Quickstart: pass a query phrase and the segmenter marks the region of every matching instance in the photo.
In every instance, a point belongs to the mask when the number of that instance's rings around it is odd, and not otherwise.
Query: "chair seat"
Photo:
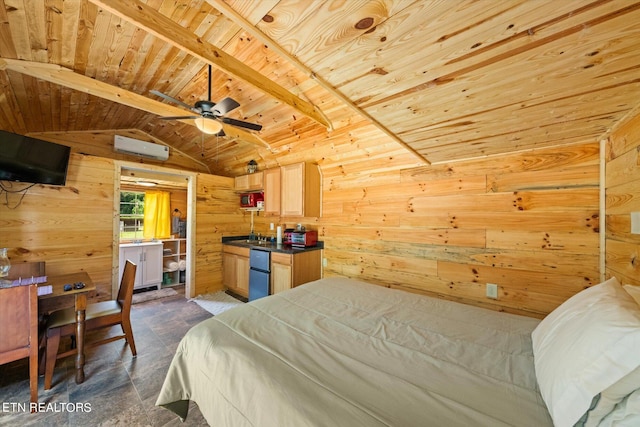
[[[76,354],[76,365],[79,373],[83,362],[85,341],[84,343],[85,330],[90,331],[108,328],[118,325],[122,328],[123,335],[109,336],[105,338],[93,340],[90,345],[103,345],[121,339],[125,339],[134,357],[137,355],[130,318],[133,289],[137,266],[131,260],[126,260],[117,296],[114,300],[88,304],[85,311],[84,325],[77,325],[75,307],[56,311],[50,314],[44,335],[44,343],[46,350],[42,359],[42,365],[44,369],[44,389],[49,390],[52,386],[52,380],[56,360]],[[58,354],[59,346],[61,337],[77,335],[78,348],[63,352]]]
[[[85,313],[85,320],[87,321],[91,319],[121,313],[122,309],[119,303],[114,300],[88,304]],[[47,323],[47,328],[55,328],[76,323],[76,313],[74,307],[53,311],[49,317]]]

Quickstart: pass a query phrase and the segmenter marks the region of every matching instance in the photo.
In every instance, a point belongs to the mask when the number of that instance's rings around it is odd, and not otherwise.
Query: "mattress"
[[[552,426],[551,419],[537,387],[530,336],[538,320],[386,288],[346,278],[325,278],[235,308],[196,325],[183,338],[171,364],[156,404],[172,410],[183,419],[187,418],[189,401],[195,401],[209,425],[222,426],[493,426]]]

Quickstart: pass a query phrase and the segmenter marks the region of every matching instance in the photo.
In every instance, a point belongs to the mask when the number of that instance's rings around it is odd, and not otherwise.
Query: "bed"
[[[184,420],[188,414],[189,401],[195,402],[210,425],[217,426],[466,426],[549,426],[602,424],[602,419],[589,418],[590,411],[608,409],[600,404],[603,390],[620,382],[637,369],[640,361],[633,362],[597,387],[605,387],[596,393],[591,390],[573,401],[563,394],[562,405],[551,405],[558,388],[564,391],[574,372],[560,363],[562,371],[545,372],[548,357],[558,357],[551,351],[582,351],[581,347],[558,332],[558,322],[582,320],[572,311],[566,316],[545,321],[490,310],[386,288],[346,278],[325,278],[230,310],[194,326],[184,337],[177,350],[156,403],[176,413]],[[631,385],[626,385],[613,406],[636,411]],[[627,295],[638,314],[629,328],[640,330],[640,307]],[[540,383],[536,371],[549,375],[551,384]],[[534,361],[534,347],[541,348]]]

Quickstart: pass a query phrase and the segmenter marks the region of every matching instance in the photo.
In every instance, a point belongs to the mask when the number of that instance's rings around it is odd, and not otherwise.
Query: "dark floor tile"
[[[39,377],[39,403],[46,410],[38,413],[16,411],[0,412],[0,425],[55,426],[153,426],[174,425],[183,427],[207,425],[197,406],[192,404],[187,421],[183,424],[176,415],[165,409],[154,405],[178,344],[188,330],[200,321],[210,318],[211,314],[184,298],[183,294],[133,305],[131,313],[131,319],[138,356],[134,358],[128,345],[122,340],[86,349],[85,383],[75,384],[75,358],[71,356],[56,362],[52,389],[44,391],[44,377]],[[29,404],[28,361],[24,359],[0,366],[0,402]],[[122,333],[118,326],[106,332],[93,333],[87,339],[118,335]],[[61,348],[69,348],[70,342],[61,342]],[[85,410],[66,410],[78,408]]]
[[[142,404],[137,404],[130,407],[123,411],[118,413],[114,416],[96,424],[92,424],[92,426],[102,426],[109,427],[113,426],[134,427],[156,426],[152,422]],[[88,424],[75,424],[79,426]],[[79,419],[81,421],[85,420]]]
[[[84,393],[79,390],[70,394],[70,398],[71,402],[79,403],[90,405],[90,411],[77,411],[69,414],[69,426],[77,426],[100,425],[112,419],[116,418],[125,412],[131,411],[131,407],[140,406],[140,401],[136,391],[132,383],[128,381],[102,391],[95,389],[91,389],[89,393]]]
[[[140,357],[130,363],[129,365],[125,364],[125,367],[128,371],[130,377],[141,399],[144,400],[150,397],[157,397],[164,381],[164,377],[168,371],[170,365],[173,358],[173,354],[168,354],[161,357],[150,356]]]

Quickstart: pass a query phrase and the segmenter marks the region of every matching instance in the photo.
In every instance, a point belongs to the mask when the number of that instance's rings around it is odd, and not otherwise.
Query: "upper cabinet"
[[[299,216],[316,217],[320,216],[320,175],[318,166],[310,163],[299,163],[281,167],[281,216]]]
[[[279,216],[281,209],[281,169],[279,168],[268,169],[264,171],[264,214],[266,215]]]
[[[318,165],[311,163],[298,163],[277,168],[266,170],[264,182],[265,208],[265,214],[292,217],[319,217],[321,213],[321,184],[320,173]]]
[[[235,177],[235,181],[234,186],[235,191],[256,191],[263,190],[264,186],[263,181],[263,172],[256,172],[254,173]]]

